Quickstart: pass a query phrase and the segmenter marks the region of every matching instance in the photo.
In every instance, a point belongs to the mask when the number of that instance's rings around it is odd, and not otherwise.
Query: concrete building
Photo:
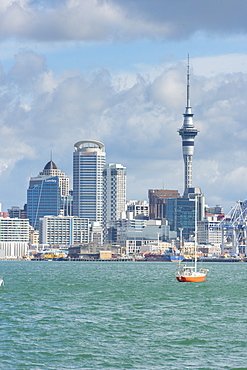
[[[25,218],[25,214],[24,210],[20,209],[20,207],[16,206],[12,206],[9,210],[8,208],[8,213],[10,218]]]
[[[122,215],[126,209],[126,168],[120,164],[112,164],[107,164],[103,171],[103,187],[104,191],[103,200],[103,211],[104,227],[106,227],[109,221],[114,221],[120,219]]]
[[[0,258],[20,258],[24,255],[27,255],[29,243],[29,235],[30,227],[29,223],[27,219],[9,218],[10,217],[4,218],[0,217]]]
[[[132,218],[137,219],[149,219],[149,205],[147,201],[143,200],[131,200],[127,202],[127,211],[128,215],[131,215],[132,215]]]
[[[220,222],[215,214],[210,216],[207,216],[202,220],[198,222],[198,232],[197,239],[199,244],[207,244],[218,245],[220,246],[222,242],[222,228],[219,227]]]
[[[99,222],[102,226],[103,220],[103,170],[105,166],[106,156],[104,144],[98,141],[92,140],[78,141],[74,146],[75,150],[73,154],[73,215],[82,218],[86,218],[90,220],[90,222]]]
[[[177,233],[170,230],[170,227],[167,223],[163,224],[161,220],[155,220],[133,219],[126,219],[124,220],[120,220],[116,222],[116,231],[117,237],[116,244],[120,245],[127,255],[134,254],[147,250],[147,246],[154,242],[162,242],[169,241],[177,238]]]
[[[56,217],[54,216],[46,216],[40,219],[39,238],[40,244],[52,246],[52,247],[59,246],[67,246],[80,244],[89,242],[89,219],[83,219],[73,216],[63,216],[61,215]]]

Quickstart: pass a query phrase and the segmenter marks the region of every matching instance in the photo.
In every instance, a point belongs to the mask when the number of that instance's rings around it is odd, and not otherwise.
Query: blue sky
[[[24,206],[29,177],[38,175],[50,158],[51,150],[55,164],[70,176],[72,185],[72,156],[75,141],[93,139],[102,141],[106,145],[107,162],[121,163],[127,167],[127,199],[147,199],[147,190],[163,188],[183,190],[183,165],[181,140],[176,130],[182,126],[186,97],[186,60],[189,52],[191,68],[191,100],[195,125],[200,131],[195,140],[195,151],[193,163],[193,185],[201,188],[206,197],[206,203],[211,206],[221,204],[227,213],[237,200],[246,198],[247,190],[247,134],[246,113],[247,91],[247,4],[245,0],[209,0],[205,3],[194,0],[111,0],[2,0],[0,4],[0,38],[1,48],[0,71],[0,141],[0,201],[3,211],[14,205]]]

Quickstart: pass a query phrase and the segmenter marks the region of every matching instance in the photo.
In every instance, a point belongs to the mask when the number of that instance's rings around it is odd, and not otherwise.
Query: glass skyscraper
[[[31,177],[29,183],[29,187],[27,191],[27,205],[26,209],[27,211],[26,215],[29,220],[30,225],[37,229],[39,228],[39,218],[49,215],[58,216],[63,209],[63,200],[68,194],[69,181],[68,177],[64,173],[60,171],[52,160],[46,164],[43,171],[39,173],[38,177]]]
[[[105,166],[106,156],[104,144],[98,141],[92,140],[85,141],[79,141],[74,146],[75,150],[73,154],[73,215],[82,218],[87,218],[92,222],[99,222],[102,226],[103,216],[103,170]]]
[[[47,215],[51,215],[58,216],[60,212],[62,206],[61,197],[61,190],[59,184],[59,180],[58,176],[51,177],[49,176],[40,176],[35,178],[31,178],[29,187],[27,191],[27,217],[29,220],[30,225],[37,229],[39,228],[39,219]]]

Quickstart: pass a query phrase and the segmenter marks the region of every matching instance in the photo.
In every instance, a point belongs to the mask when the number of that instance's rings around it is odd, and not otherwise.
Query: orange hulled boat
[[[198,272],[196,269],[196,263],[195,266],[179,265],[179,266],[176,272],[176,279],[180,282],[201,282],[205,281],[207,274],[208,269],[200,269]]]
[[[203,269],[197,270],[197,218],[197,196],[195,196],[195,229],[194,250],[194,262],[193,266],[188,266],[185,264],[179,264],[177,269],[176,272],[176,279],[180,282],[204,282],[207,276],[208,269]]]

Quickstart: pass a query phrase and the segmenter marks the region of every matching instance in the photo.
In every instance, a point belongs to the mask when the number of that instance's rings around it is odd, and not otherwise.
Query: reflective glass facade
[[[61,190],[59,184],[59,180],[58,176],[51,177],[47,176],[40,176],[35,178],[31,178],[30,181],[29,187],[27,191],[27,217],[29,220],[30,225],[34,227],[35,229],[39,229],[39,219],[44,216],[49,215],[58,216],[60,212],[62,206],[61,197]]]
[[[175,231],[179,234],[179,228],[183,228],[183,238],[188,239],[190,235],[193,235],[195,230],[195,202],[190,200],[187,198],[177,198],[175,199],[168,199],[166,204],[165,211],[165,218],[167,219],[170,226],[171,230]]]

